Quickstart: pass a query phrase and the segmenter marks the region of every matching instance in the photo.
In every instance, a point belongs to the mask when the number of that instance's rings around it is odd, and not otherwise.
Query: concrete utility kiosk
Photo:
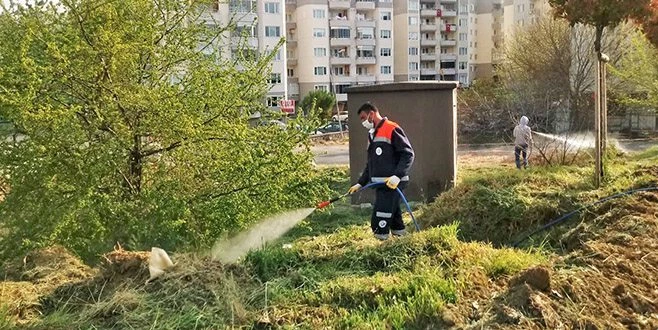
[[[458,82],[419,81],[350,87],[347,91],[349,115],[349,149],[351,182],[355,184],[366,165],[368,140],[367,131],[362,125],[356,112],[363,103],[370,102],[378,107],[382,116],[387,117],[401,126],[409,138],[415,152],[415,159],[410,176],[409,186],[404,191],[408,200],[431,202],[440,193],[454,186],[457,173],[457,133],[456,112],[457,108],[456,97]],[[372,201],[372,191],[365,191],[352,196],[352,203],[357,204]]]

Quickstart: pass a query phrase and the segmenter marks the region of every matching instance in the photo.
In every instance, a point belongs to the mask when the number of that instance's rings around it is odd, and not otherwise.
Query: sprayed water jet
[[[211,252],[212,259],[219,260],[224,263],[233,263],[250,251],[250,250],[262,248],[265,244],[274,240],[280,237],[311,214],[316,208],[304,208],[280,213],[262,220],[253,227],[234,236],[217,242]]]

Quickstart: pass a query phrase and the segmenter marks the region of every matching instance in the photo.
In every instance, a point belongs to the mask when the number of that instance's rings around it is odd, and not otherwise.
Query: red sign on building
[[[288,114],[294,114],[295,112],[295,100],[279,100],[278,104],[281,111]]]

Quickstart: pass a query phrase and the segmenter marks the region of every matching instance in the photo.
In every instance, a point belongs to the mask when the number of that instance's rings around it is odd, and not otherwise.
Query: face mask
[[[374,124],[368,120],[368,118],[366,118],[366,120],[363,121],[362,124],[365,128],[369,130],[374,128]]]

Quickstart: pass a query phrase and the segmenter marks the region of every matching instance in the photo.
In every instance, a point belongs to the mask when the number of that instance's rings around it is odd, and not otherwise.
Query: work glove
[[[400,178],[397,176],[394,175],[386,179],[386,181],[385,181],[388,188],[392,189],[396,189],[398,186],[400,182]]]
[[[360,186],[362,185],[358,183],[349,188],[348,193],[351,194],[356,192],[360,190],[362,186]]]

